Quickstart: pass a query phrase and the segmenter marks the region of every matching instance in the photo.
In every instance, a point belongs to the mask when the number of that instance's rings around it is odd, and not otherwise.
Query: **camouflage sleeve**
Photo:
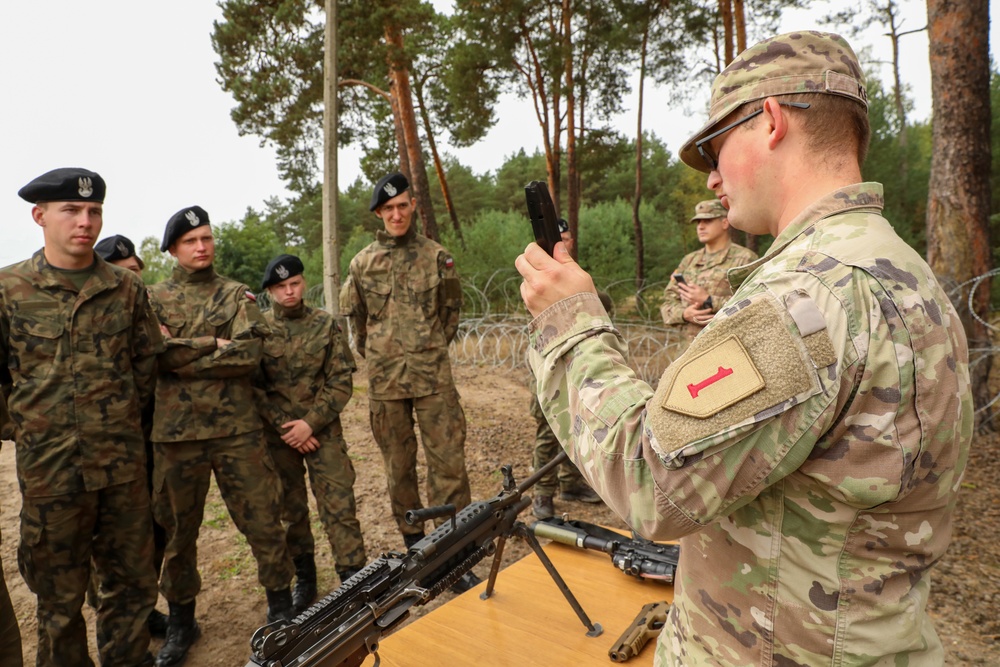
[[[262,367],[258,366],[257,370],[254,373],[252,382],[253,386],[254,401],[262,420],[276,429],[279,433],[281,432],[280,425],[286,423],[291,420],[291,417],[278,407],[268,394],[266,377]]]
[[[441,277],[438,305],[438,317],[442,324],[446,339],[450,343],[455,337],[458,331],[462,301],[461,283],[454,265],[454,258],[446,251],[440,251],[437,259],[439,276]]]
[[[213,353],[217,348],[215,337],[211,336],[201,336],[192,338],[169,337],[164,340],[164,350],[158,357],[159,368],[163,371],[172,371],[188,365],[205,356]]]
[[[664,301],[660,309],[663,322],[666,325],[682,325],[686,323],[683,317],[683,313],[686,308],[686,306],[681,299],[677,284],[672,275],[678,273],[683,274],[690,262],[691,253],[683,258],[677,269],[672,273],[669,282],[664,291]]]
[[[713,322],[684,355],[667,369],[656,393],[626,365],[627,346],[605,315],[597,299],[584,293],[551,306],[532,323],[530,361],[538,379],[538,397],[550,424],[575,465],[614,511],[641,534],[652,539],[671,539],[689,534],[744,505],[768,487],[799,467],[836,414],[837,382],[822,386],[813,366],[831,362],[833,349],[824,330],[822,340],[794,340],[799,330],[765,293],[752,302],[758,306],[746,318],[724,317]],[[697,413],[692,397],[715,379],[715,365],[766,375],[747,397],[728,404],[716,399],[715,412]],[[742,351],[732,341],[740,336],[754,355]]]
[[[360,289],[358,278],[355,274],[357,268],[354,262],[351,263],[349,276],[344,288],[344,295],[341,301],[342,311],[349,317],[355,341],[355,348],[361,357],[365,358],[365,347],[367,336],[367,307]]]
[[[246,376],[255,373],[261,361],[263,338],[267,336],[268,329],[256,304],[245,295],[245,289],[235,290],[231,298],[236,299],[236,312],[233,318],[219,327],[218,337],[228,339],[230,342],[199,358],[190,363],[172,370],[177,376],[188,378],[220,379]]]
[[[354,369],[353,356],[349,361],[344,352],[343,333],[335,322],[331,322],[329,337],[328,353],[324,370],[324,385],[315,396],[311,408],[303,418],[312,428],[314,432],[318,432],[334,421],[346,406],[352,396],[353,382],[352,373]]]
[[[133,303],[132,368],[133,377],[140,403],[140,410],[145,409],[152,399],[155,388],[157,369],[157,357],[164,349],[164,342],[158,321],[149,302],[145,288],[140,283]]]

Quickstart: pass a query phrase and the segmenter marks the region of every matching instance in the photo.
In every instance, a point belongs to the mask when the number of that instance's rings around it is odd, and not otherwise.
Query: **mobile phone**
[[[673,276],[674,280],[679,284],[687,284],[683,275],[678,273],[674,273]]]

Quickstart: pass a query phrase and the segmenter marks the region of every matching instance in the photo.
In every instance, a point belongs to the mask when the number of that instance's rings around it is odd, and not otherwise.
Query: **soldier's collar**
[[[397,237],[389,234],[383,229],[377,231],[376,235],[377,239],[382,245],[393,246],[401,246],[406,245],[416,237],[416,229],[412,221],[410,226],[405,234]]]
[[[272,302],[272,308],[276,317],[287,319],[298,319],[305,315],[307,308],[303,299],[296,307],[288,308],[277,302]]]
[[[179,265],[175,265],[172,273],[172,277],[176,282],[183,283],[199,283],[208,282],[214,279],[216,275],[213,265],[203,269],[191,273]]]

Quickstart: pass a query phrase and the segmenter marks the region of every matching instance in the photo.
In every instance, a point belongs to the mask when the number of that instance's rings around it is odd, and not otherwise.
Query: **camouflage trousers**
[[[150,638],[146,620],[156,601],[156,579],[152,562],[153,547],[148,488],[144,478],[98,490],[51,497],[23,497],[21,516],[21,540],[18,551],[19,568],[25,582],[37,597],[37,665],[58,667],[93,666],[88,653],[86,627],[81,611],[89,579],[92,559],[98,576],[102,593],[97,610],[97,644],[101,665],[131,667],[153,663],[148,650]]]
[[[16,617],[5,581],[2,563],[0,561],[0,664],[4,667],[23,667],[23,661],[20,632]]]
[[[305,473],[308,469],[309,481],[317,506],[319,515],[331,546],[336,568],[361,567],[367,562],[361,527],[356,514],[356,502],[353,487],[356,477],[354,468],[348,456],[346,443],[341,435],[322,437],[320,449],[303,455],[284,443],[276,432],[267,429],[266,436],[271,456],[280,475],[283,492],[282,516],[289,553],[292,557],[315,552],[315,544],[310,525]]]
[[[555,457],[562,449],[545,416],[536,395],[532,392],[531,399],[530,412],[536,423],[536,435],[533,454],[533,467],[536,472]],[[582,476],[573,463],[567,460],[539,479],[534,488],[535,495],[554,496],[557,490],[565,491],[584,484]]]
[[[201,580],[197,565],[197,539],[203,519],[206,499],[213,473],[221,495],[238,530],[246,537],[258,565],[258,581],[267,590],[279,590],[289,587],[294,570],[280,522],[281,484],[269,454],[261,429],[248,433],[234,436],[193,441],[154,443],[154,511],[157,521],[165,528],[168,538],[160,580],[160,591],[169,602],[185,604],[194,600],[201,588]]]
[[[404,519],[405,511],[422,508],[419,494],[417,468],[417,442],[414,430],[414,412],[419,426],[427,467],[426,483],[429,506],[453,504],[458,510],[471,502],[471,492],[466,468],[464,447],[466,431],[466,422],[457,391],[453,389],[447,392],[416,398],[393,400],[370,399],[370,420],[373,435],[382,453],[387,479],[392,514],[402,534],[419,534],[423,529],[422,525],[409,526]]]

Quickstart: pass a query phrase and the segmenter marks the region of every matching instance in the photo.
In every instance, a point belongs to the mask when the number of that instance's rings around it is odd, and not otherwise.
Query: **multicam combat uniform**
[[[712,311],[717,314],[732,295],[733,291],[727,278],[728,269],[749,264],[759,258],[754,252],[738,244],[730,243],[726,249],[714,252],[710,252],[704,247],[685,256],[673,274],[682,274],[688,284],[700,286],[708,292],[712,300]],[[704,327],[684,320],[683,314],[687,306],[682,300],[675,280],[672,276],[664,292],[664,301],[660,310],[664,325],[680,327],[688,340],[693,340]]]
[[[262,423],[254,401],[252,378],[259,365],[267,326],[244,285],[216,274],[212,267],[190,273],[178,266],[170,279],[150,287],[153,305],[159,318],[169,332],[164,353],[160,354],[152,438],[154,445],[154,510],[158,521],[166,528],[169,537],[160,583],[162,593],[169,602],[186,604],[194,600],[202,585],[197,568],[197,540],[212,472],[237,527],[246,537],[258,563],[258,581],[267,591],[287,588],[293,572],[280,522],[280,483],[262,436]],[[230,343],[217,348],[216,338],[230,339]]]
[[[13,427],[3,431],[15,440],[18,479],[22,494],[21,539],[18,556],[21,575],[37,597],[38,665],[90,665],[85,626],[81,611],[93,559],[103,591],[97,622],[97,643],[102,665],[141,665],[149,662],[147,618],[156,600],[156,582],[152,561],[153,547],[140,412],[152,389],[156,353],[163,347],[159,329],[150,316],[143,284],[129,272],[112,266],[96,256],[91,270],[61,271],[49,265],[41,249],[30,259],[0,271],[0,379]]]
[[[403,535],[417,535],[422,528],[404,523],[405,511],[422,507],[419,496],[416,466],[417,443],[413,428],[415,409],[428,465],[427,484],[428,502],[432,505],[451,503],[460,508],[472,501],[465,463],[464,445],[467,424],[451,374],[448,345],[457,333],[462,292],[450,253],[438,243],[416,234],[413,226],[400,238],[379,230],[377,240],[353,257],[344,307],[351,317],[357,351],[368,361],[371,429],[384,457],[393,514]]]
[[[808,207],[781,232],[766,257],[733,275],[736,293],[685,354],[667,369],[655,393],[623,365],[627,347],[591,294],[576,295],[552,306],[531,324],[540,400],[563,443],[572,442],[571,456],[604,499],[639,532],[654,538],[683,538],[674,606],[657,648],[657,664],[798,665],[942,665],[944,652],[926,611],[930,568],[944,553],[950,539],[956,495],[967,458],[973,420],[965,338],[959,318],[926,263],[897,237],[882,215],[882,186],[869,182],[839,189]]]
[[[310,527],[307,494],[304,476],[306,466],[320,516],[332,549],[337,569],[360,568],[367,562],[361,528],[357,518],[354,490],[355,472],[348,453],[339,416],[352,396],[352,374],[356,367],[345,338],[331,315],[301,303],[291,310],[276,302],[265,317],[272,333],[265,342],[262,365],[262,395],[258,402],[271,455],[280,473],[284,492],[283,520],[291,557],[314,553],[315,545]],[[302,418],[313,430],[313,435],[322,445],[316,451],[301,454],[281,440],[281,425]]]

